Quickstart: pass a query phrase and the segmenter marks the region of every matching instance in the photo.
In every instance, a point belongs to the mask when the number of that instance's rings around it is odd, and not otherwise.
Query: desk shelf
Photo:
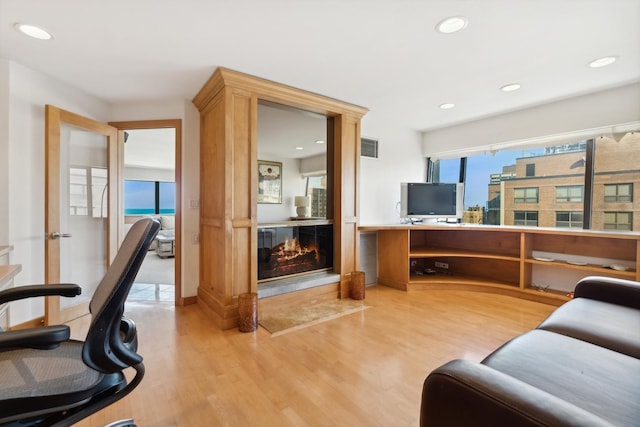
[[[458,226],[440,226],[436,225],[412,226],[403,225],[374,227],[370,226],[360,227],[360,231],[378,231],[378,283],[404,290],[427,289],[463,289],[499,293],[559,305],[568,300],[567,293],[562,287],[575,285],[574,280],[593,275],[635,280],[640,280],[638,269],[640,265],[640,232],[612,232],[547,228],[490,226],[462,224]],[[559,290],[553,284],[545,289],[536,288],[533,276],[544,273],[546,269],[552,269],[548,276],[560,278]],[[629,266],[627,271],[615,270],[604,266],[600,259]],[[556,253],[558,260],[550,261],[535,259],[534,254],[541,253]],[[582,265],[572,260],[584,259],[586,263]],[[436,274],[425,274],[434,270]]]

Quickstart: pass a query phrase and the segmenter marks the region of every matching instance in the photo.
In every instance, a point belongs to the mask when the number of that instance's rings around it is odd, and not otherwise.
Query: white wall
[[[19,285],[44,283],[44,187],[45,182],[44,115],[45,104],[50,104],[99,121],[107,121],[109,108],[108,104],[71,86],[17,63],[10,61],[2,61],[3,85],[8,86],[8,95],[4,93],[1,102],[8,113],[8,135],[5,131],[0,136],[0,157],[7,159],[9,182],[8,188],[3,188],[2,200],[8,210],[8,221],[3,222],[3,227],[8,223],[8,234],[6,243],[14,245],[11,263],[22,264],[22,272],[15,277],[14,284]],[[10,325],[21,323],[42,315],[44,310],[42,299],[12,302],[10,313]]]
[[[360,225],[385,224],[399,223],[400,219],[398,202],[400,202],[400,182],[424,181],[426,175],[424,158],[421,145],[421,137],[420,132],[397,128],[383,120],[376,122],[375,112],[369,112],[362,120],[362,136],[379,140],[379,157],[376,159],[361,157],[360,166],[360,200],[359,221]]]
[[[640,120],[640,82],[586,95],[576,97],[492,117],[428,132],[423,135],[423,150],[425,156],[447,158],[470,154],[470,150],[477,152],[503,148],[510,145],[542,145],[539,141],[544,140],[545,144],[568,142],[599,136],[601,128]]]

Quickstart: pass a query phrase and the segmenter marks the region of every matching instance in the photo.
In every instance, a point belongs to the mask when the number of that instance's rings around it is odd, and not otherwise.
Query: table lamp
[[[301,218],[308,217],[310,216],[310,196],[295,196],[295,200],[294,203],[296,207],[297,218]]]

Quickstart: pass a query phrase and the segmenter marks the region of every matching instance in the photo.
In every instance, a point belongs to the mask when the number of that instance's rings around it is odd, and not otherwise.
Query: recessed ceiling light
[[[303,150],[304,148],[299,146],[294,148],[297,150]]]
[[[49,40],[53,38],[51,34],[45,30],[36,26],[26,24],[16,23],[15,28],[24,34],[36,39],[43,40]]]
[[[439,22],[436,26],[436,30],[441,33],[445,34],[449,34],[457,32],[467,27],[468,22],[466,18],[457,16],[455,17],[450,17],[443,20]]]
[[[442,104],[438,107],[444,110],[451,109],[455,107],[455,104],[451,103],[446,103]]]
[[[323,140],[316,140],[315,142],[318,144],[323,144],[326,142]]]
[[[501,87],[501,90],[505,92],[508,92],[515,91],[521,88],[521,85],[516,83],[511,83],[513,84],[508,84]]]
[[[604,57],[594,60],[589,63],[589,67],[594,68],[598,68],[603,67],[609,65],[613,63],[617,60],[617,57],[613,56],[607,56],[609,57]]]

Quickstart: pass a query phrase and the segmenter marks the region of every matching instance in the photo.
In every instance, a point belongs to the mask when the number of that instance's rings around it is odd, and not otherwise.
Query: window
[[[170,182],[148,181],[125,180],[124,185],[124,199],[125,215],[140,215],[175,214],[175,182]]]
[[[538,211],[514,211],[514,225],[529,226],[538,226]]]
[[[307,176],[306,195],[311,197],[311,217],[317,217],[326,218],[327,214],[327,180],[326,174],[313,176]]]
[[[526,177],[534,177],[535,175],[535,163],[528,163],[530,164],[526,164]]]
[[[604,184],[604,202],[633,202],[633,184],[629,183],[624,184]]]
[[[514,203],[538,203],[538,188],[530,187],[532,188],[514,188]]]
[[[560,227],[583,228],[583,212],[569,211],[557,211],[556,214],[556,227]]]
[[[463,220],[495,225],[514,225],[516,211],[522,212],[526,208],[538,212],[538,227],[576,227],[582,221],[582,227],[597,230],[629,227],[633,230],[640,230],[640,223],[637,219],[640,212],[640,186],[640,146],[637,135],[631,132],[615,140],[606,137],[557,145],[507,150],[489,151],[460,158],[428,161],[427,180],[435,182],[457,181],[456,177],[461,176],[465,185],[464,198],[465,215]],[[636,221],[607,218],[605,227],[605,212],[629,212]],[[525,217],[517,221],[531,223]],[[578,216],[582,210],[582,219]]]
[[[584,186],[580,185],[581,186],[560,186],[556,187],[556,203],[571,202],[583,202],[584,194]]]
[[[632,217],[632,212],[604,212],[604,229],[617,230],[633,230]]]

